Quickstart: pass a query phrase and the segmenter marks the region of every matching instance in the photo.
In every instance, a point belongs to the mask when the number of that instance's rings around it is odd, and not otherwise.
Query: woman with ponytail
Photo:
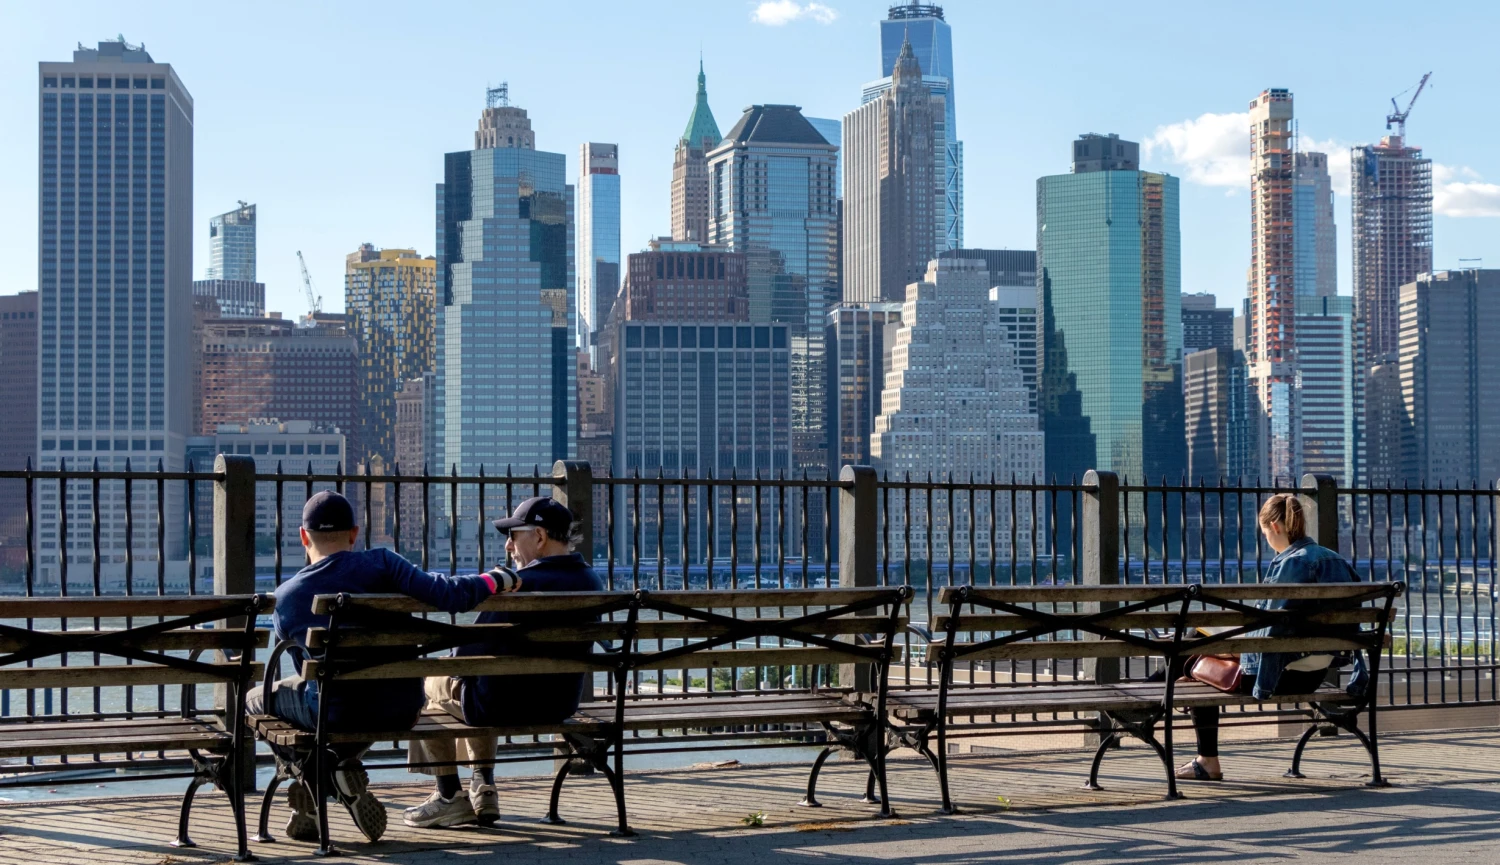
[[[1276,555],[1269,564],[1263,583],[1337,583],[1358,581],[1358,575],[1336,551],[1319,545],[1308,536],[1305,511],[1296,494],[1284,493],[1271,496],[1259,510],[1258,523],[1262,534]],[[1241,655],[1242,674],[1239,691],[1260,698],[1313,693],[1323,683],[1331,668],[1350,660],[1325,653],[1266,653]],[[1219,707],[1204,707],[1191,710],[1198,743],[1198,757],[1176,770],[1176,777],[1185,780],[1223,780],[1218,750]],[[1347,690],[1357,696],[1364,692],[1368,678],[1362,654],[1353,653],[1354,670]],[[1259,636],[1296,636],[1293,627],[1275,626],[1255,633]],[[1281,609],[1318,601],[1261,601],[1262,609]]]

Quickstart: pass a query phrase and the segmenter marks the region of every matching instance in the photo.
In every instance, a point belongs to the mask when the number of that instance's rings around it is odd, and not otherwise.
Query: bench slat
[[[1041,626],[1042,621],[1030,617],[1008,614],[978,614],[960,614],[958,623],[961,632],[1013,632]],[[1097,624],[1121,630],[1176,629],[1177,615],[1170,612],[1135,612],[1098,620]],[[1230,610],[1192,611],[1183,619],[1185,627],[1238,627],[1252,624],[1257,620],[1248,614]],[[1321,624],[1374,623],[1379,621],[1384,611],[1373,606],[1350,610],[1336,610],[1313,614],[1307,618],[1309,622]],[[933,615],[929,623],[934,635],[945,632],[950,616],[946,613]]]
[[[891,589],[836,589],[774,589],[718,591],[663,591],[650,593],[651,598],[676,605],[707,609],[766,609],[784,607],[817,607],[842,606],[889,594]],[[478,612],[491,611],[536,612],[579,610],[628,597],[630,592],[564,592],[536,593],[518,592],[493,595],[473,609]],[[410,613],[439,611],[435,608],[403,595],[351,595],[351,608]],[[324,614],[330,611],[337,595],[316,595],[313,604],[313,613]]]
[[[566,626],[539,628],[526,633],[525,639],[536,642],[573,642],[616,641],[622,638],[625,622],[599,622]],[[646,620],[638,623],[637,638],[644,640],[667,639],[705,639],[724,635],[730,630],[727,626],[711,622],[675,619],[671,620]],[[344,647],[415,646],[432,639],[432,630],[382,628],[340,630],[339,643]],[[797,627],[796,632],[821,635],[867,634],[885,626],[885,620],[867,617],[843,616],[821,622]],[[512,624],[475,624],[463,626],[474,633],[474,643],[501,637],[505,631],[515,628]],[[315,628],[308,631],[307,643],[312,648],[322,648],[327,629]],[[744,619],[755,627],[768,628],[791,621],[787,618]],[[903,616],[898,622],[898,631],[904,628],[907,620]]]
[[[1026,660],[1139,657],[1153,653],[1123,641],[1104,640],[1023,641],[994,647],[960,657],[959,662],[986,660]],[[1224,654],[1252,652],[1258,653],[1277,652],[1349,651],[1364,648],[1362,644],[1351,640],[1328,637],[1237,637],[1218,641],[1204,648],[1205,653]],[[939,642],[928,645],[926,660],[935,664],[943,647]],[[960,650],[967,644],[957,644]]]
[[[210,665],[224,671],[224,677],[217,677],[201,672],[149,664],[18,668],[0,668],[0,688],[21,689],[64,687],[171,685],[221,682],[238,674],[239,663],[214,663]],[[263,672],[263,664],[256,662],[250,665],[251,679],[259,679]]]
[[[1014,603],[1035,603],[1136,602],[1161,598],[1182,591],[1182,584],[1170,585],[1084,586],[1040,586],[970,587],[969,597]],[[1392,585],[1381,583],[1298,584],[1203,584],[1204,594],[1242,602],[1269,599],[1333,599],[1357,597]],[[959,588],[946,586],[939,594],[940,604],[952,604]]]
[[[114,735],[82,736],[63,736],[74,723],[58,722],[25,726],[31,729],[31,739],[0,733],[0,757],[13,758],[27,757],[125,753],[138,751],[179,750],[226,750],[231,742],[228,733],[202,721],[179,719],[172,725],[125,720],[114,721]]]
[[[177,651],[208,650],[223,648],[238,648],[243,645],[245,636],[243,631],[226,629],[201,629],[175,630],[135,639],[129,643],[130,647],[158,651]],[[95,631],[91,630],[71,630],[66,632],[58,631],[41,631],[37,632],[80,639],[120,632],[116,630]],[[13,638],[0,636],[0,652],[15,652],[21,649],[21,642]],[[268,645],[270,632],[265,629],[257,629],[252,638],[255,648],[264,648]]]
[[[0,601],[0,619],[94,618],[133,617],[171,617],[186,616],[211,611],[232,602],[248,603],[251,596],[245,595],[224,596],[210,595],[189,596],[84,597],[76,598],[13,598]],[[274,607],[274,596],[268,596],[262,614],[269,613]]]
[[[949,691],[947,713],[949,718],[999,715],[1107,711],[1159,705],[1164,694],[1162,682],[1141,682],[1110,685],[1087,683],[1065,686],[1006,686],[973,688],[955,687]],[[1340,689],[1325,686],[1312,695],[1288,695],[1259,700],[1247,695],[1225,693],[1198,682],[1180,683],[1174,689],[1174,706],[1187,708],[1265,703],[1306,703],[1313,699],[1327,703],[1349,702],[1353,699]],[[894,715],[906,721],[930,715],[937,709],[938,695],[937,689],[892,689],[887,701]]]

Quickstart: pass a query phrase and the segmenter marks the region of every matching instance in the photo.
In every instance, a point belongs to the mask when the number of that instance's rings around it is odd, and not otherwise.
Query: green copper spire
[[[721,141],[722,137],[709,106],[706,90],[706,77],[703,70],[703,64],[700,56],[700,70],[698,75],[696,101],[685,130],[683,140],[707,150],[715,146]]]

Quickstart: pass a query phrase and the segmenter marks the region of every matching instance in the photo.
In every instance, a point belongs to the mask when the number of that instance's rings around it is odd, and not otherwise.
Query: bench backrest
[[[253,662],[253,651],[267,645],[267,633],[255,627],[256,617],[275,608],[273,595],[199,595],[163,597],[11,598],[0,601],[0,620],[36,622],[94,619],[94,628],[46,629],[0,623],[0,688],[11,689],[169,685],[242,682],[259,674],[259,666]],[[101,660],[91,666],[60,666],[54,660],[63,654],[97,654]],[[125,628],[99,628],[102,619],[125,620]],[[239,654],[238,659],[220,657],[218,653]],[[207,660],[198,659],[204,653],[215,653]],[[26,667],[28,660],[39,665]]]
[[[1403,583],[1396,583],[1077,586],[953,587],[943,589],[930,622],[929,662],[941,662],[946,656],[967,661],[990,660],[1090,659],[1220,653],[1346,651],[1379,647]],[[1283,610],[1259,610],[1257,603],[1278,600],[1289,602]],[[1279,624],[1289,635],[1270,636],[1257,632]]]
[[[313,612],[330,616],[330,628],[309,631],[308,647],[329,653],[304,665],[304,675],[352,680],[452,676],[813,666],[887,661],[898,651],[892,636],[904,625],[903,606],[911,594],[904,588],[725,591],[514,593],[495,595],[476,608],[478,612],[505,612],[517,620],[502,624],[462,624],[413,616],[436,611],[403,595],[326,595],[315,598]],[[494,653],[457,657],[418,657],[460,646],[491,642],[502,645]]]

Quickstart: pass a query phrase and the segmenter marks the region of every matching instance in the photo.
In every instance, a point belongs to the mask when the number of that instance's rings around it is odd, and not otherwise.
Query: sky
[[[746,105],[796,103],[810,116],[838,118],[857,107],[862,84],[880,77],[878,24],[889,4],[870,0],[643,0],[398,4],[378,2],[134,3],[78,1],[57,5],[1,0],[10,48],[0,58],[0,248],[0,294],[36,289],[38,61],[68,60],[75,45],[123,36],[173,67],[195,100],[194,277],[207,265],[207,220],[245,200],[259,205],[259,278],[267,284],[268,308],[293,316],[307,311],[295,253],[303,251],[325,310],[342,309],[344,256],[364,242],[434,253],[434,185],[442,180],[443,153],[470,148],[487,87],[507,81],[513,104],[529,110],[539,149],[566,154],[571,177],[583,141],[614,142],[621,148],[623,254],[670,230],[669,191],[672,151],[692,107],[700,51],[716,121],[726,133]],[[1408,122],[1408,138],[1435,163],[1435,268],[1500,264],[1500,91],[1492,58],[1470,38],[1500,32],[1500,4],[1489,2],[1262,3],[1257,25],[1244,5],[1144,2],[1117,7],[957,0],[942,4],[953,32],[958,137],[965,142],[965,244],[974,248],[1034,248],[1036,178],[1069,171],[1070,142],[1084,132],[1115,133],[1143,144],[1142,167],[1182,177],[1182,290],[1215,293],[1224,306],[1242,299],[1249,256],[1249,102],[1266,87],[1292,89],[1303,148],[1329,151],[1333,168],[1341,293],[1350,294],[1348,148],[1383,136],[1391,99],[1433,73]]]

